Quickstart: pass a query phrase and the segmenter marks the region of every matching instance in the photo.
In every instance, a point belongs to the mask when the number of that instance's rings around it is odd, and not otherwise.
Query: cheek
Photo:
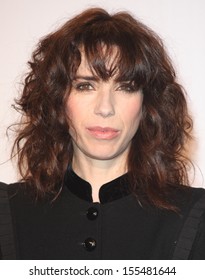
[[[68,118],[73,118],[73,117],[75,114],[76,105],[72,97],[69,97],[67,101],[66,108],[66,110]]]
[[[135,104],[134,103],[130,105],[132,106],[127,107],[126,112],[125,118],[126,122],[130,128],[132,130],[136,130],[138,128],[140,120],[141,120],[142,114],[142,104],[139,105],[139,103]]]
[[[77,110],[75,102],[71,99],[73,98],[69,98],[68,102],[67,100],[66,108],[67,120],[69,127],[69,132],[72,138],[73,137],[76,135],[76,125],[75,120],[78,119],[77,116],[77,111],[79,116],[79,111]]]
[[[85,101],[84,99],[79,98],[75,96],[70,96],[67,102],[66,106],[67,110],[67,113],[68,117],[74,121],[75,120],[81,120],[86,118],[86,114],[88,113],[88,105]]]
[[[75,98],[70,97],[66,105],[67,117],[69,128],[69,133],[71,137],[75,140],[79,137],[80,137],[82,130],[82,126],[85,120],[86,118],[87,120],[87,112],[88,112],[87,108],[82,102]]]
[[[71,98],[67,101],[66,111],[67,113],[68,122],[70,126],[72,124],[74,126],[76,125],[75,122],[80,120],[81,118],[82,112],[83,112],[81,107],[80,106],[79,102],[75,102],[75,99]]]

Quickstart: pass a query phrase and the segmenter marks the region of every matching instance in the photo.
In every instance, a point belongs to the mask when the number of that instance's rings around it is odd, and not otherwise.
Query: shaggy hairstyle
[[[36,49],[29,64],[30,70],[26,76],[22,96],[16,101],[17,109],[22,112],[22,119],[13,148],[13,155],[18,154],[18,166],[23,180],[34,186],[39,198],[49,193],[55,194],[60,190],[67,167],[71,162],[73,152],[71,138],[68,132],[69,126],[66,114],[66,101],[69,95],[75,75],[81,61],[81,53],[82,49],[93,72],[102,80],[107,80],[117,72],[118,80],[129,81],[138,89],[142,90],[144,96],[142,118],[137,132],[133,139],[128,159],[128,169],[132,190],[141,202],[145,201],[157,207],[174,210],[175,206],[169,199],[170,186],[188,184],[187,167],[188,160],[184,157],[184,150],[185,144],[190,137],[192,122],[187,110],[185,95],[181,86],[177,83],[175,72],[161,40],[154,32],[126,12],[121,12],[111,15],[102,9],[94,8],[87,10],[68,21],[59,29],[41,40]],[[107,61],[117,46],[117,54],[113,64],[107,69]]]

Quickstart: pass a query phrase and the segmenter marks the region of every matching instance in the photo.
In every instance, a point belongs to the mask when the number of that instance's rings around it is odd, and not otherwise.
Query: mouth
[[[119,135],[120,131],[117,129],[109,127],[104,127],[96,126],[94,127],[88,127],[87,129],[90,135],[98,139],[106,140],[110,140],[117,137]]]

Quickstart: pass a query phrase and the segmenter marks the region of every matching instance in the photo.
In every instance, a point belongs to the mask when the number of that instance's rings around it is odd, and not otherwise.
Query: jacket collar
[[[101,186],[100,190],[99,191],[99,199],[101,204],[104,204],[124,197],[130,194],[131,193],[129,184],[128,183],[128,176],[129,175],[125,174]],[[71,167],[68,167],[64,180],[64,184],[72,193],[80,198],[89,202],[93,202],[92,197],[92,188],[90,184],[86,181],[80,177],[73,171]]]

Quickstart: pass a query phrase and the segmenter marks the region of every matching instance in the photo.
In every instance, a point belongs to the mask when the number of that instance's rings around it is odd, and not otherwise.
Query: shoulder
[[[0,182],[0,189],[2,189],[7,190],[7,191],[12,189],[12,190],[21,188],[21,187],[26,185],[25,183],[21,182],[8,183]]]
[[[4,183],[0,182],[0,210],[1,212],[4,211],[4,208],[7,203],[8,199],[8,185]]]
[[[1,193],[6,192],[7,192],[7,189],[8,185],[2,182],[0,182],[0,191]]]
[[[1,195],[6,196],[9,201],[10,207],[12,208],[16,206],[20,207],[23,206],[30,204],[35,201],[35,196],[33,191],[32,191],[30,186],[24,182],[17,182],[9,184],[4,183],[0,182],[0,189]]]
[[[181,211],[186,212],[190,210],[201,198],[205,196],[205,189],[203,188],[192,187],[190,186],[179,185],[177,186],[171,186],[171,189],[170,202],[177,206]]]
[[[187,259],[185,258],[194,259],[205,259],[205,249],[204,251],[205,245],[205,189],[201,188],[187,187],[182,187],[176,191],[177,193],[178,200],[177,202],[184,217],[183,227],[181,229],[180,234],[177,245],[175,250],[174,259]]]
[[[0,182],[0,189],[3,193],[4,192],[8,193],[9,197],[10,195],[19,194],[25,193],[24,192],[26,188],[26,183],[18,182],[13,183],[9,184],[2,182]]]
[[[0,182],[0,259],[5,259],[9,260],[16,259],[15,247],[14,243],[13,228],[13,223],[11,214],[10,209],[8,191],[8,185],[4,183]]]
[[[205,217],[205,189],[203,188],[190,187],[182,186],[182,187],[178,189],[176,193],[177,195],[177,203],[181,210],[186,210],[187,214],[188,215],[201,217]]]
[[[9,206],[12,219],[14,225],[17,230],[23,225],[24,227],[28,227],[25,225],[30,225],[31,221],[35,219],[37,219],[36,220],[40,218],[42,214],[42,210],[43,212],[47,206],[47,201],[42,201],[37,199],[36,195],[30,185],[24,182],[15,182],[17,183],[7,184],[1,184],[6,191],[7,197],[7,201],[9,202]]]

